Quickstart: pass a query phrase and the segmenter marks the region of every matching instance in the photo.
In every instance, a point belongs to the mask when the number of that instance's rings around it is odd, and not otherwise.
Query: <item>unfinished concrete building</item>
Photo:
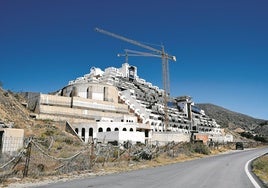
[[[196,107],[189,96],[185,96],[173,98],[170,95],[168,101],[168,123],[165,127],[164,120],[165,113],[164,106],[164,91],[139,77],[137,73],[137,67],[124,63],[121,68],[109,67],[103,71],[96,67],[91,68],[89,73],[70,82],[67,86],[56,92],[55,95],[40,94],[35,94],[28,97],[29,101],[28,107],[36,113],[36,118],[68,121],[68,127],[85,142],[89,142],[95,139],[101,142],[121,142],[128,141],[144,143],[164,143],[172,141],[178,142],[183,141],[190,141],[191,136],[198,133],[207,134],[210,141],[215,138],[227,141],[232,141],[227,139],[221,129],[214,119],[210,118],[200,109]]]

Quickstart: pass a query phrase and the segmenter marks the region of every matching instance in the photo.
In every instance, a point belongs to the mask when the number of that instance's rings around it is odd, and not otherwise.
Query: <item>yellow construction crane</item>
[[[145,56],[158,57],[162,58],[162,78],[164,93],[164,111],[165,115],[164,120],[165,129],[167,130],[168,126],[168,121],[169,121],[167,104],[168,100],[168,96],[170,93],[169,74],[168,64],[168,60],[176,61],[176,57],[168,54],[165,52],[164,47],[165,46],[161,45],[161,50],[153,48],[153,47],[146,45],[134,40],[121,36],[116,34],[99,28],[95,28],[95,31],[99,32],[118,39],[132,44],[148,50],[152,52],[142,52],[131,50],[125,50],[126,52],[126,59],[128,55],[137,56]]]

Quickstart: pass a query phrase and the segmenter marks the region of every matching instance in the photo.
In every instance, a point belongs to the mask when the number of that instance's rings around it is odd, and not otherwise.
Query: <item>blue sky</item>
[[[124,63],[124,58],[115,56],[127,49],[147,51],[138,47],[103,34],[94,31],[95,26],[135,40],[148,43],[158,49],[162,43],[168,53],[177,57],[177,62],[169,62],[171,96],[189,95],[193,97],[195,103],[210,103],[257,118],[268,119],[268,78],[268,21],[267,0],[151,0],[144,1],[140,0],[44,0],[0,0],[0,79],[4,88],[14,91],[29,91],[46,93],[56,91],[67,85],[68,81],[88,73],[90,68],[94,66],[103,69],[110,66],[119,67]],[[137,66],[139,76],[162,88],[161,65],[161,59],[149,57],[129,57],[129,64]]]

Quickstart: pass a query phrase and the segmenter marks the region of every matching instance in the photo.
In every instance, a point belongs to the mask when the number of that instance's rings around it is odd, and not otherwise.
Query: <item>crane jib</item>
[[[174,56],[172,56],[164,52],[164,51],[163,47],[162,50],[159,50],[147,45],[141,43],[137,41],[130,39],[127,38],[116,34],[99,28],[95,28],[95,31],[108,35],[113,37],[130,43],[141,47],[152,51],[157,53],[158,54],[162,55],[165,58],[170,59],[174,61],[176,61],[176,57]]]

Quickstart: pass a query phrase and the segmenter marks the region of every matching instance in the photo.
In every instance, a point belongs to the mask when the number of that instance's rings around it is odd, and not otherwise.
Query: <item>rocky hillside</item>
[[[5,126],[15,128],[19,128],[24,129],[24,133],[25,137],[42,135],[43,133],[47,132],[47,128],[52,126],[51,125],[55,127],[63,127],[61,128],[62,130],[65,124],[65,123],[60,122],[56,122],[45,120],[37,120],[29,117],[31,112],[26,108],[26,102],[22,95],[18,94],[20,93],[15,93],[8,90],[5,90],[0,87],[0,126]]]
[[[11,91],[7,91],[3,89],[0,86],[0,120],[1,124],[3,124],[11,126],[15,128],[25,128],[30,125],[31,125],[32,121],[29,117],[29,112],[23,104],[27,105],[26,104],[23,98],[18,94],[12,93]]]
[[[253,131],[256,133],[268,136],[268,121],[266,120],[258,119],[239,113],[228,110],[219,106],[218,106],[211,104],[196,104],[199,108],[203,109],[207,115],[215,119],[219,125],[220,124],[223,128],[228,128],[231,130],[233,130],[237,128],[241,128],[247,131]]]

